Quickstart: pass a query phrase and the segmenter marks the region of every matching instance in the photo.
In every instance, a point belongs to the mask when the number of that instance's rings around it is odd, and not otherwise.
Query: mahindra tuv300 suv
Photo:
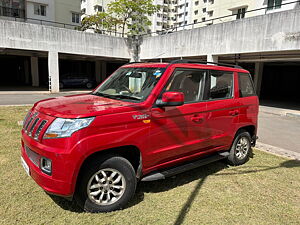
[[[138,63],[123,65],[91,93],[71,96],[46,99],[36,103],[25,118],[23,123],[21,157],[22,164],[28,174],[48,193],[75,199],[84,210],[91,212],[105,212],[123,208],[134,195],[137,182],[159,180],[197,167],[211,162],[226,158],[231,165],[239,165],[246,162],[256,141],[258,101],[249,72],[237,66],[191,62],[179,60],[171,63]]]

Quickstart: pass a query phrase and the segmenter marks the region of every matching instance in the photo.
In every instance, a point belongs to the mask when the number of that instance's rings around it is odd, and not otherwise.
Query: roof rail
[[[203,61],[189,60],[183,59],[179,59],[181,60],[174,60],[170,62],[170,64],[185,63],[201,64],[211,64],[215,65],[224,66],[236,68],[243,69],[241,66],[233,64],[221,63],[211,62]]]
[[[145,63],[147,63],[147,61],[141,62],[142,61],[138,62],[129,62],[124,65],[134,64]]]

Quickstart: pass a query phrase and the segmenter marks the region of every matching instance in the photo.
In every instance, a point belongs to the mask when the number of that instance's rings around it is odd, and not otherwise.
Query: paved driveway
[[[296,118],[279,115],[262,112],[261,111],[259,115],[258,136],[259,137],[258,141],[267,144],[288,150],[293,151],[300,153],[300,117]]]
[[[40,92],[41,93],[36,93],[16,92],[15,94],[9,93],[11,94],[0,94],[0,105],[16,105],[29,104],[33,104],[38,101],[41,100],[48,98],[51,98],[59,96],[64,96],[77,94],[88,93],[88,91],[83,91],[81,92],[61,92],[57,94],[52,94]]]

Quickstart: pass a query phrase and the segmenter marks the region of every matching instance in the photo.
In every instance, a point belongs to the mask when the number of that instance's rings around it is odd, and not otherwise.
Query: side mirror
[[[156,103],[156,104],[158,107],[175,106],[179,106],[184,104],[184,94],[181,92],[165,92],[164,94],[163,92],[162,98],[157,100]]]

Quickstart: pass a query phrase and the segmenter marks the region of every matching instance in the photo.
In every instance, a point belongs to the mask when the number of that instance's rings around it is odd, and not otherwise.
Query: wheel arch
[[[97,151],[91,154],[85,158],[81,164],[78,172],[76,178],[75,176],[74,185],[74,191],[75,191],[79,180],[83,173],[84,169],[88,166],[90,162],[101,158],[115,156],[119,156],[123,157],[129,161],[132,165],[136,173],[136,177],[140,179],[142,172],[142,157],[141,152],[139,148],[133,145],[127,145],[125,146],[115,147],[107,149]]]
[[[241,127],[240,127],[236,132],[234,137],[236,137],[237,134],[243,130],[248,132],[249,133],[252,140],[251,141],[251,145],[254,146],[255,146],[257,137],[256,138],[257,129],[256,131],[256,126],[254,125],[249,125]],[[235,139],[233,139],[232,144],[234,140]]]

